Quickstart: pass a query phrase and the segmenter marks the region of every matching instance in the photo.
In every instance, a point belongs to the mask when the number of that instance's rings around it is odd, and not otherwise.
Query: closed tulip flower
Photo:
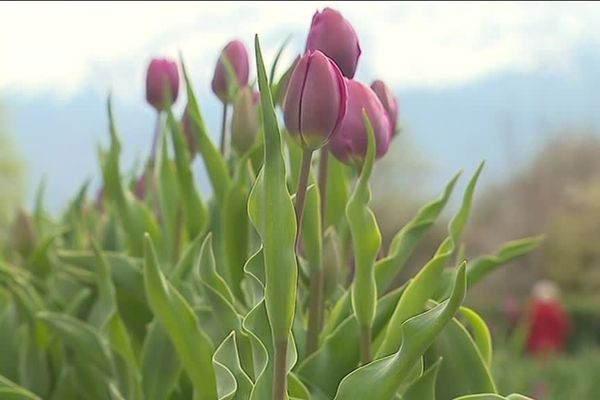
[[[235,102],[231,123],[231,143],[233,147],[239,154],[243,154],[249,150],[254,143],[260,127],[258,108],[259,104],[259,93],[253,91],[247,86],[241,89]]]
[[[229,76],[224,59],[229,63],[237,81],[235,83],[237,87],[247,86],[249,77],[249,62],[247,50],[242,42],[238,40],[230,41],[224,48],[218,60],[215,69],[212,82],[212,89],[215,94],[224,104],[232,101],[230,90],[230,86],[233,82],[229,82]]]
[[[391,124],[392,130],[392,135],[396,135],[396,128],[398,116],[398,106],[397,101],[395,97],[387,85],[383,81],[379,80],[375,80],[371,85],[371,88],[375,93],[381,102],[383,106],[386,111]]]
[[[179,78],[178,67],[176,63],[168,59],[153,59],[148,66],[146,78],[146,99],[158,112],[163,111],[169,107],[171,103],[176,101],[179,89]]]
[[[336,10],[326,7],[323,11],[315,13],[312,19],[311,25],[307,40],[306,49],[308,51],[319,50],[335,61],[345,77],[350,78],[354,77],[361,51],[356,33],[348,21]]]
[[[376,157],[380,158],[387,152],[391,137],[391,125],[386,112],[381,102],[371,88],[357,81],[347,79],[348,95],[348,109],[338,132],[331,141],[329,145],[332,153],[337,159],[346,164],[361,164],[365,159],[368,140],[367,133],[363,118],[363,109],[365,110],[373,128],[376,144]]]
[[[335,135],[346,112],[347,102],[347,89],[345,81],[339,69],[332,60],[319,51],[308,53],[302,57],[296,66],[290,78],[284,102],[284,119],[286,127],[290,134],[299,141],[303,148],[310,150],[315,150],[325,145]]]

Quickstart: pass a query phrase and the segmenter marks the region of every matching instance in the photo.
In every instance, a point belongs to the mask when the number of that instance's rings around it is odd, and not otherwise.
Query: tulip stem
[[[223,102],[222,122],[221,129],[220,150],[220,151],[223,156],[225,155],[226,135],[227,116],[228,112],[228,104],[225,102]]]
[[[368,326],[361,326],[361,332],[360,345],[361,365],[367,365],[371,360],[371,328]]]
[[[328,168],[329,151],[327,147],[323,147],[320,152],[319,166],[318,175],[318,182],[320,195],[321,205],[321,217],[322,227],[323,233],[326,229],[326,223],[327,201],[327,190]]]
[[[285,341],[275,343],[274,369],[273,376],[273,400],[285,400],[287,397],[287,347],[288,343],[286,339]]]
[[[301,240],[301,235],[303,218],[305,198],[309,175],[313,151],[308,149],[303,149],[302,161],[299,180],[295,200],[295,206],[297,225],[297,232],[295,244],[295,248],[297,253],[299,252],[299,247]]]
[[[308,323],[307,336],[306,356],[308,356],[318,349],[319,336],[322,325],[322,309],[323,283],[323,270],[320,265],[312,269],[310,278],[309,297]]]
[[[158,149],[158,143],[160,139],[161,127],[161,118],[162,116],[160,111],[157,111],[155,123],[153,139],[151,151],[149,159],[148,164],[151,168],[153,172]]]

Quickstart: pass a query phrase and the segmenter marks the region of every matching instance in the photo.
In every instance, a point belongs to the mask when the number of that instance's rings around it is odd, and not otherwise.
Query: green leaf
[[[99,369],[108,377],[112,376],[114,369],[114,363],[111,351],[109,346],[105,339],[101,337],[97,330],[92,326],[67,315],[51,312],[40,312],[37,317],[42,321],[60,337],[65,345],[70,347],[80,356]]]
[[[273,397],[272,390],[274,355],[274,343],[271,331],[270,324],[266,309],[265,303],[263,300],[247,314],[242,323],[244,332],[247,333],[251,341],[253,353],[253,375],[256,376],[255,383],[249,400],[255,400],[270,399]],[[295,344],[290,334],[287,356],[287,371],[290,372],[297,360],[297,356]]]
[[[401,399],[404,400],[436,400],[435,391],[435,384],[439,367],[441,363],[441,359],[440,359],[423,373],[420,377],[410,384],[406,391],[402,394]]]
[[[320,214],[321,205],[319,191],[317,186],[313,184],[308,187],[306,193],[302,232],[302,239],[304,255],[308,262],[311,271],[318,271],[321,267],[323,250],[321,237],[322,233],[321,224],[321,212]]]
[[[519,394],[512,394],[505,397],[501,396],[497,394],[489,393],[484,394],[476,394],[463,396],[453,399],[456,400],[534,400],[530,398]]]
[[[249,236],[250,230],[247,209],[247,204],[249,192],[249,186],[247,176],[248,160],[246,155],[240,161],[233,183],[230,186],[225,198],[221,215],[225,255],[228,268],[228,281],[233,292],[238,300],[243,301],[244,297],[242,293],[241,285],[244,275],[243,268],[244,264],[248,257],[249,245]]]
[[[180,219],[180,196],[178,184],[178,178],[175,163],[169,159],[168,153],[167,136],[162,134],[157,170],[158,174],[157,184],[158,182],[158,193],[161,215],[163,237],[164,237],[168,255],[168,259],[173,259],[174,255],[178,250],[174,248],[176,240],[174,239],[181,233],[177,231],[180,229],[178,218]]]
[[[448,201],[457,181],[462,173],[458,173],[449,181],[441,195],[436,199],[425,205],[420,209],[415,217],[410,221],[396,234],[391,243],[388,255],[384,258],[378,261],[375,266],[375,275],[379,297],[387,289],[415,249],[425,232],[432,227],[443,210]]]
[[[264,165],[251,192],[248,205],[248,211],[252,222],[259,234],[262,240],[266,275],[265,296],[266,309],[270,320],[273,338],[275,342],[287,341],[291,328],[295,309],[296,293],[297,267],[294,246],[296,230],[296,223],[294,209],[286,185],[286,174],[282,151],[281,138],[272,101],[259,43],[257,36],[255,40],[258,77],[261,99],[264,128]]]
[[[396,352],[402,340],[401,325],[404,321],[420,312],[429,298],[433,297],[437,289],[446,265],[456,249],[470,211],[475,186],[483,166],[482,162],[468,184],[464,194],[462,206],[449,224],[449,235],[438,248],[434,256],[409,283],[398,304],[390,321],[383,341],[377,353],[380,357]]]
[[[381,243],[381,236],[375,216],[369,207],[371,196],[369,181],[375,157],[375,141],[373,129],[364,109],[363,112],[363,119],[368,135],[368,141],[367,154],[359,177],[353,192],[348,201],[346,208],[346,214],[351,233],[355,263],[355,274],[351,289],[351,297],[353,310],[361,329],[370,329],[374,319],[377,299],[377,291],[374,273],[374,265]]]
[[[180,61],[186,85],[188,102],[187,104],[188,114],[193,125],[198,150],[202,156],[218,204],[223,204],[224,199],[231,181],[225,162],[219,151],[214,145],[208,136],[207,130],[197,102],[189,76],[182,56],[180,56]]]
[[[131,193],[123,188],[121,180],[119,159],[121,150],[121,144],[116,129],[114,121],[110,96],[107,103],[109,122],[109,128],[111,140],[109,151],[104,161],[102,170],[104,183],[105,194],[108,200],[112,202],[116,209],[123,228],[127,234],[131,255],[136,256],[141,256],[143,252],[143,236],[144,232],[149,232],[155,241],[160,240],[160,233],[156,223],[146,206],[132,198]]]
[[[234,304],[234,299],[230,289],[225,281],[218,273],[216,269],[214,256],[212,248],[212,235],[208,234],[203,243],[200,251],[200,255],[198,259],[198,267],[196,270],[200,273],[200,278],[206,285],[210,287],[218,293],[231,304]]]
[[[269,82],[272,83],[275,81],[275,75],[277,68],[278,64],[283,53],[283,52],[288,45],[292,38],[290,34],[282,43],[279,48],[276,54],[272,65],[270,71],[269,78]]]
[[[206,208],[195,186],[193,175],[190,164],[189,152],[186,146],[184,135],[179,124],[175,119],[170,108],[167,115],[167,122],[170,128],[173,145],[175,152],[175,157],[177,174],[181,196],[181,205],[183,213],[183,219],[186,224],[189,238],[194,238],[202,232],[208,224],[208,217]]]
[[[111,279],[110,267],[104,255],[94,242],[92,247],[97,260],[96,281],[98,295],[96,301],[93,306],[88,317],[88,322],[101,331],[117,312],[115,288]]]
[[[0,399],[7,400],[42,400],[38,396],[32,393],[26,389],[11,381],[7,378],[1,375],[0,376]]]
[[[194,386],[198,399],[205,400],[213,400],[217,398],[217,392],[215,375],[211,360],[213,349],[209,339],[199,326],[197,317],[189,305],[182,296],[166,279],[159,268],[155,251],[149,236],[145,235],[145,257],[144,280],[147,298],[152,310],[169,335],[187,373]]]
[[[482,357],[488,368],[491,368],[492,358],[492,338],[488,327],[482,317],[477,314],[474,310],[466,307],[461,307],[460,311],[469,324],[472,332],[474,341]]]
[[[426,359],[431,360],[437,360],[441,357],[443,361],[439,371],[436,386],[436,392],[437,400],[448,400],[460,395],[479,393],[493,393],[497,392],[494,382],[485,360],[475,342],[461,323],[454,318],[439,335],[428,351]]]
[[[360,339],[360,327],[354,315],[350,315],[329,335],[324,338],[318,350],[302,362],[297,369],[298,375],[308,384],[312,394],[320,392],[330,399],[334,396],[340,381],[349,373],[358,366],[360,357],[357,344]],[[387,323],[402,292],[403,288],[398,288],[379,299],[376,310],[376,314],[372,329],[373,336],[377,335]]]
[[[471,262],[468,271],[468,280],[469,286],[475,285],[484,277],[500,266],[518,257],[528,253],[535,249],[544,241],[545,237],[543,235],[530,237],[508,242],[502,245],[495,255],[484,256],[477,258]]]
[[[217,375],[217,381],[219,389],[219,399],[245,400],[249,398],[253,386],[253,382],[243,369],[240,360],[236,338],[236,333],[232,332],[220,345],[216,350],[213,359],[213,363],[216,367],[218,365],[225,369],[229,375],[229,379],[225,382],[218,373]],[[232,381],[235,385],[230,385]]]
[[[466,290],[466,283],[465,264],[458,268],[452,294],[448,300],[425,312],[409,319],[402,324],[402,334],[403,340],[400,349],[395,353],[359,368],[348,375],[341,382],[334,400],[357,400],[369,398],[384,400],[393,399],[399,386],[406,377],[414,365],[451,319],[459,308],[464,298]]]
[[[141,351],[141,370],[144,399],[149,400],[161,400],[168,399],[178,382],[182,369],[181,362],[166,331],[158,321],[153,321],[150,326]]]

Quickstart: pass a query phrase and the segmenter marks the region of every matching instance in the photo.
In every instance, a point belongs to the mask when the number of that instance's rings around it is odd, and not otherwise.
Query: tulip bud
[[[144,201],[146,196],[146,177],[147,179],[146,173],[142,173],[136,182],[133,191],[136,198],[141,201]]]
[[[228,43],[222,51],[215,68],[212,83],[212,89],[215,94],[224,104],[232,101],[232,94],[230,88],[232,84],[239,88],[248,84],[249,72],[249,65],[248,54],[243,43],[237,39]],[[230,82],[229,76],[234,73],[237,82]],[[231,71],[227,70],[226,62],[231,67]]]
[[[362,164],[366,153],[368,140],[367,133],[363,118],[363,109],[365,110],[373,128],[376,144],[376,157],[380,158],[387,152],[391,136],[391,124],[383,106],[371,88],[355,80],[347,80],[348,94],[348,109],[337,134],[332,139],[329,146],[332,153],[337,159],[346,164]]]
[[[95,203],[96,210],[102,215],[105,211],[105,201],[104,188],[103,186],[98,189],[98,190],[96,194]]]
[[[12,240],[12,246],[22,257],[27,258],[35,249],[37,241],[37,236],[34,229],[32,219],[23,209],[19,209],[11,232]]]
[[[171,60],[165,59],[153,59],[149,64],[146,77],[146,100],[158,111],[163,111],[169,107],[177,99],[179,88],[179,77],[177,64]]]
[[[321,12],[316,12],[313,17],[306,44],[306,52],[310,51],[319,50],[335,61],[345,77],[352,79],[354,77],[361,50],[356,33],[348,21],[343,17],[341,13],[330,8],[326,8]]]
[[[254,143],[260,127],[258,108],[259,106],[259,92],[253,92],[249,87],[245,86],[240,91],[234,105],[231,123],[231,142],[233,147],[239,154],[243,154],[251,148]]]
[[[329,58],[319,51],[306,53],[299,61],[291,75],[284,101],[284,119],[286,127],[290,134],[297,139],[305,149],[315,150],[323,146],[337,133],[347,108],[347,89],[345,80],[336,64]]]
[[[188,108],[187,105],[181,118],[181,122],[188,149],[190,153],[190,160],[193,160],[197,152],[197,148],[195,140],[196,140],[195,126],[193,124],[189,115]]]
[[[386,111],[391,124],[392,130],[392,136],[396,134],[396,127],[398,116],[398,106],[396,98],[388,87],[382,80],[376,80],[371,84],[371,88],[375,93],[381,102],[383,106]]]

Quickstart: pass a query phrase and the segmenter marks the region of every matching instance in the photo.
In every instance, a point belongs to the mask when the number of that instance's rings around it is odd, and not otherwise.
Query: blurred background
[[[356,78],[368,83],[379,77],[392,87],[399,103],[402,134],[396,138],[388,155],[378,163],[373,183],[374,203],[386,245],[396,231],[461,168],[469,176],[482,159],[487,161],[475,201],[475,209],[465,237],[465,258],[495,251],[502,241],[545,232],[547,239],[540,249],[492,275],[469,295],[468,303],[485,316],[493,331],[497,351],[496,368],[501,392],[522,392],[543,399],[600,399],[600,380],[593,374],[600,369],[600,245],[600,4],[590,3],[379,3],[375,2],[213,3],[29,3],[0,3],[0,241],[5,238],[17,206],[32,207],[38,187],[44,184],[44,200],[49,210],[59,215],[85,179],[98,186],[97,145],[108,141],[105,97],[111,91],[124,149],[124,165],[135,170],[150,151],[155,112],[144,100],[145,71],[151,57],[184,54],[209,127],[216,141],[220,119],[220,102],[210,93],[210,79],[220,50],[226,41],[239,37],[250,49],[254,33],[260,34],[268,63],[286,36],[292,37],[281,64],[289,64],[302,49],[313,12],[330,4],[342,12],[357,31],[363,51]],[[564,351],[548,360],[526,357],[519,329],[510,324],[530,306],[532,287],[542,279],[556,283],[570,323]],[[448,216],[426,238],[404,272],[406,278],[428,259],[444,235]]]

